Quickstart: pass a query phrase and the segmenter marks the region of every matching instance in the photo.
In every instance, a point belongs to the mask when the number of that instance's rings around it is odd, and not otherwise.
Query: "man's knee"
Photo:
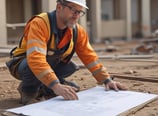
[[[58,78],[60,79],[61,78],[65,78],[71,75],[78,70],[79,70],[79,66],[78,66],[73,62],[72,61],[66,64],[67,63],[61,63],[56,67],[55,72]]]

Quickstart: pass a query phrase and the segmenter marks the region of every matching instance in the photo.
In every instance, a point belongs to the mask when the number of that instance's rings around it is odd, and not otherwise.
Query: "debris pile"
[[[135,48],[134,47],[131,51],[131,54],[136,54],[141,55],[139,54],[143,55],[141,54],[147,54],[158,53],[158,39],[146,39],[142,41],[141,41],[140,45]]]

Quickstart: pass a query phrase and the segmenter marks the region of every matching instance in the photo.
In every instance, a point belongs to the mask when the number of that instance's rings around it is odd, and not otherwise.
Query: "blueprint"
[[[112,90],[108,91],[105,91],[104,87],[98,86],[95,87],[84,91],[82,91],[77,93],[78,97],[79,95],[79,100],[65,100],[60,96],[44,101],[20,107],[6,110],[12,112],[19,114],[19,113],[22,114],[32,116],[115,116],[132,108],[142,104],[148,101],[157,97],[158,97],[158,95],[154,94],[145,93],[130,91],[119,91],[117,92]]]

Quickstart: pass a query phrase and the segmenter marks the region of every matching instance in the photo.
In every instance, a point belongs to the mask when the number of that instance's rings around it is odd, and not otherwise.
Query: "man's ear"
[[[58,10],[62,9],[62,7],[61,3],[57,3],[56,9]]]

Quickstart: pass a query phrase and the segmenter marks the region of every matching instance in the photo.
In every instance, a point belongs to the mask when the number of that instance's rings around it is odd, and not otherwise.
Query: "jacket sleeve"
[[[54,72],[50,66],[47,62],[46,60],[47,48],[47,42],[49,38],[49,34],[48,27],[47,28],[45,21],[41,18],[37,17],[35,18],[27,24],[25,31],[26,32],[24,36],[24,41],[26,41],[26,45],[27,61],[29,66],[31,70],[38,79],[47,86],[51,88],[52,87],[54,83],[58,82],[58,78],[56,76]]]
[[[76,52],[79,58],[80,58],[83,63],[88,69],[92,74],[98,82],[100,84],[102,84],[108,77],[109,79],[109,74],[106,69],[101,62],[100,64],[98,58],[98,57],[96,53],[92,47],[91,46],[89,42],[87,33],[86,32],[79,24],[78,27],[78,35],[76,47]]]

